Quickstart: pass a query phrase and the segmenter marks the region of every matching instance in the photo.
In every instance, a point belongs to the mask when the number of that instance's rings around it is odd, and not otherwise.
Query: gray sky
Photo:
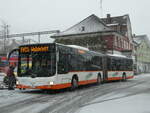
[[[96,14],[97,16],[101,16],[100,4],[100,0],[0,0],[0,19],[3,20],[11,26],[10,29],[12,34],[13,33],[19,33],[36,31],[53,30],[58,29],[62,31],[82,20],[88,16],[92,14]],[[127,14],[129,14],[132,25],[132,27],[133,33],[138,34],[146,34],[150,37],[150,27],[149,23],[150,17],[150,12],[149,14],[150,9],[149,4],[150,6],[150,0],[103,0],[103,17],[107,17],[106,16],[107,13],[111,13],[112,16],[117,16]]]

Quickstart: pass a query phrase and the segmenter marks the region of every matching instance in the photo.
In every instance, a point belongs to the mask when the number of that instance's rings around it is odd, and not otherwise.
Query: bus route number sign
[[[49,47],[47,46],[35,46],[31,47],[22,47],[20,48],[20,52],[23,53],[36,52],[45,52],[49,51]]]

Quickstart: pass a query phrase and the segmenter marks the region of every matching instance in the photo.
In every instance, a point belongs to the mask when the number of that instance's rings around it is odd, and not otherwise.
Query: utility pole
[[[9,37],[9,28],[10,26],[3,21],[2,20],[3,25],[1,26],[2,28],[2,30],[3,42],[4,40],[3,45],[3,50],[6,55],[7,50],[6,49],[6,41]]]
[[[103,15],[103,7],[101,6],[103,6],[102,2],[104,1],[100,0],[100,14],[102,15],[100,15],[102,19]]]
[[[38,41],[40,44],[40,31],[38,34]]]
[[[22,37],[22,43],[24,44],[25,43],[25,39],[23,35]]]

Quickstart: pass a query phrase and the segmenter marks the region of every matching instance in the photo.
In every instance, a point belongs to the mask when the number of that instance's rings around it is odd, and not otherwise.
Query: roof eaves
[[[100,23],[101,23],[106,27],[109,29],[107,25],[106,26],[105,22],[102,21],[102,19],[95,15],[94,15]]]
[[[125,19],[129,18],[129,15],[127,14],[120,16],[109,17],[112,19],[116,19],[115,20],[119,19],[123,20],[121,19]],[[101,18],[102,21],[107,24],[106,19],[107,21],[107,17],[105,18]],[[116,20],[116,23],[119,23],[119,21],[117,22]]]

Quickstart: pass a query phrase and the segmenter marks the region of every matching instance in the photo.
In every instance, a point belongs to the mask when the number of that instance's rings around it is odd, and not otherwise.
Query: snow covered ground
[[[143,76],[139,76],[135,77],[135,81],[136,80],[143,78],[148,77],[147,79],[148,81],[144,83],[131,87],[131,88],[120,91],[115,91],[106,95],[100,97],[90,102],[83,105],[77,112],[78,113],[150,113],[150,81],[149,83],[150,78],[150,74],[144,74]]]
[[[138,94],[140,95],[136,95],[124,98],[112,100],[107,101],[103,102],[102,102],[98,100],[97,99],[97,103],[92,104],[82,108],[78,113],[101,113],[99,112],[104,113],[150,113],[150,106],[149,108],[150,102],[150,94]]]
[[[83,88],[83,87],[73,92],[66,91],[54,94],[48,93],[49,94],[36,90],[29,90],[21,91],[17,89],[9,91],[8,89],[0,90],[0,113],[28,113],[26,112],[33,113],[74,113],[72,112],[81,113],[150,113],[150,106],[149,108],[150,102],[150,74],[143,74],[138,76],[137,76],[132,79],[127,81],[128,82],[121,82],[107,83],[102,85],[98,85],[90,86]],[[0,77],[0,81],[2,81],[4,77]]]
[[[3,80],[3,77],[5,76],[0,75],[0,82],[4,81]],[[0,72],[0,74],[1,74],[1,73]]]

